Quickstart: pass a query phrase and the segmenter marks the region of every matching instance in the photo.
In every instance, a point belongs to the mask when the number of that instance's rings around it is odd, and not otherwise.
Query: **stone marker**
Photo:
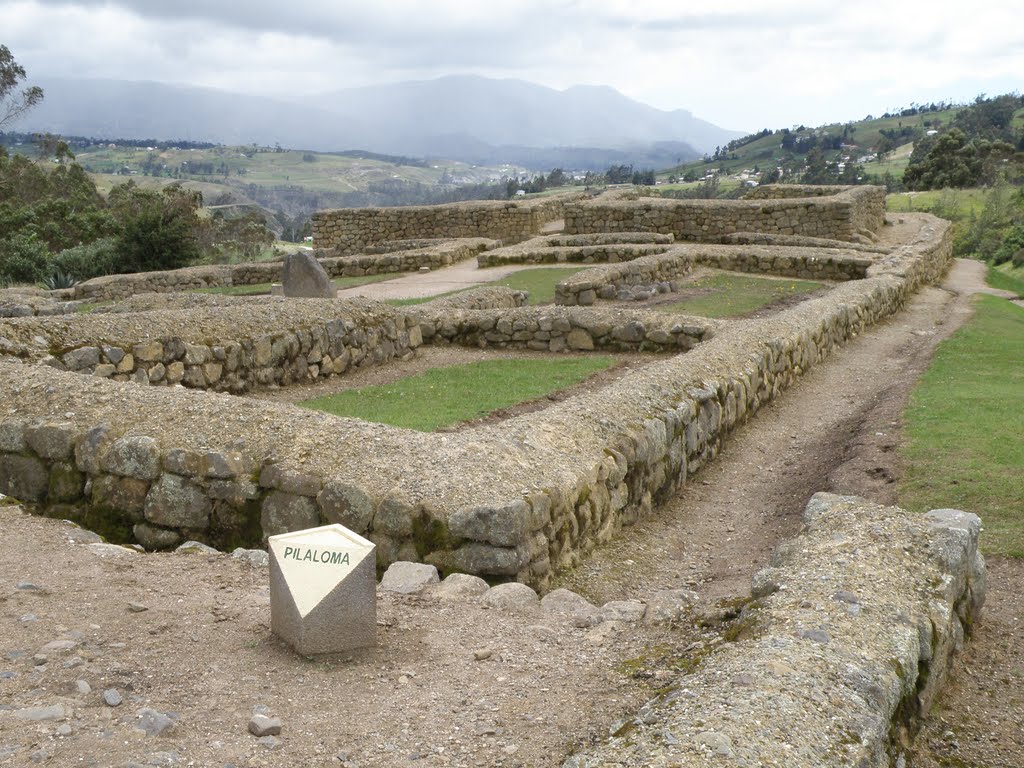
[[[376,645],[376,561],[374,544],[340,525],[334,524],[269,537],[271,609],[271,631],[289,644],[302,655],[339,652]]]
[[[285,256],[283,272],[283,292],[286,297],[322,298],[337,298],[337,291],[323,267],[312,254],[303,252]]]

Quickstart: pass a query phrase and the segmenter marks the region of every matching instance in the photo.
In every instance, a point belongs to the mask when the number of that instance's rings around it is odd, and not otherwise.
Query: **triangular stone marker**
[[[338,524],[334,524],[269,537],[271,604],[271,627],[273,632],[303,654],[332,653],[376,645],[376,589],[375,544]]]

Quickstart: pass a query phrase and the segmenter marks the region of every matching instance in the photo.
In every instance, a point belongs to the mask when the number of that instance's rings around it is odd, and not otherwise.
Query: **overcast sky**
[[[892,0],[715,0],[709,3],[672,0],[313,0],[227,2],[216,0],[15,0],[0,0],[0,37],[31,76],[76,76],[185,83],[271,96],[317,93],[337,88],[459,74],[523,79],[560,89],[576,84],[610,85],[630,97],[663,109],[683,108],[722,127],[742,131],[857,119],[911,103],[945,99],[969,100],[981,91],[992,95],[1021,89],[1024,78],[1024,8],[1019,0],[974,0],[967,2]]]

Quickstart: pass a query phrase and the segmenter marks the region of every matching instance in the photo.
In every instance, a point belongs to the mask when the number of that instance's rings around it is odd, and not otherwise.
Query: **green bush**
[[[8,238],[0,239],[0,280],[9,283],[25,283],[34,284],[43,278],[49,271],[49,252],[46,245],[36,235],[19,232]]]
[[[51,269],[60,271],[82,281],[108,274],[118,274],[125,271],[117,253],[117,239],[113,237],[106,237],[87,244],[66,249],[50,258]]]

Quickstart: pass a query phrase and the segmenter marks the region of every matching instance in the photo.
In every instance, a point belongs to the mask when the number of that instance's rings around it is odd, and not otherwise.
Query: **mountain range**
[[[69,78],[38,80],[46,95],[42,103],[17,125],[17,130],[105,138],[206,141],[234,145],[254,143],[320,151],[359,149],[382,153],[459,160],[479,164],[513,163],[533,168],[604,168],[610,164],[631,163],[639,167],[661,167],[691,160],[741,135],[696,118],[686,110],[663,111],[631,99],[608,86],[575,86],[561,91],[521,80],[449,75],[433,80],[344,89],[291,101],[184,85],[149,82]]]

